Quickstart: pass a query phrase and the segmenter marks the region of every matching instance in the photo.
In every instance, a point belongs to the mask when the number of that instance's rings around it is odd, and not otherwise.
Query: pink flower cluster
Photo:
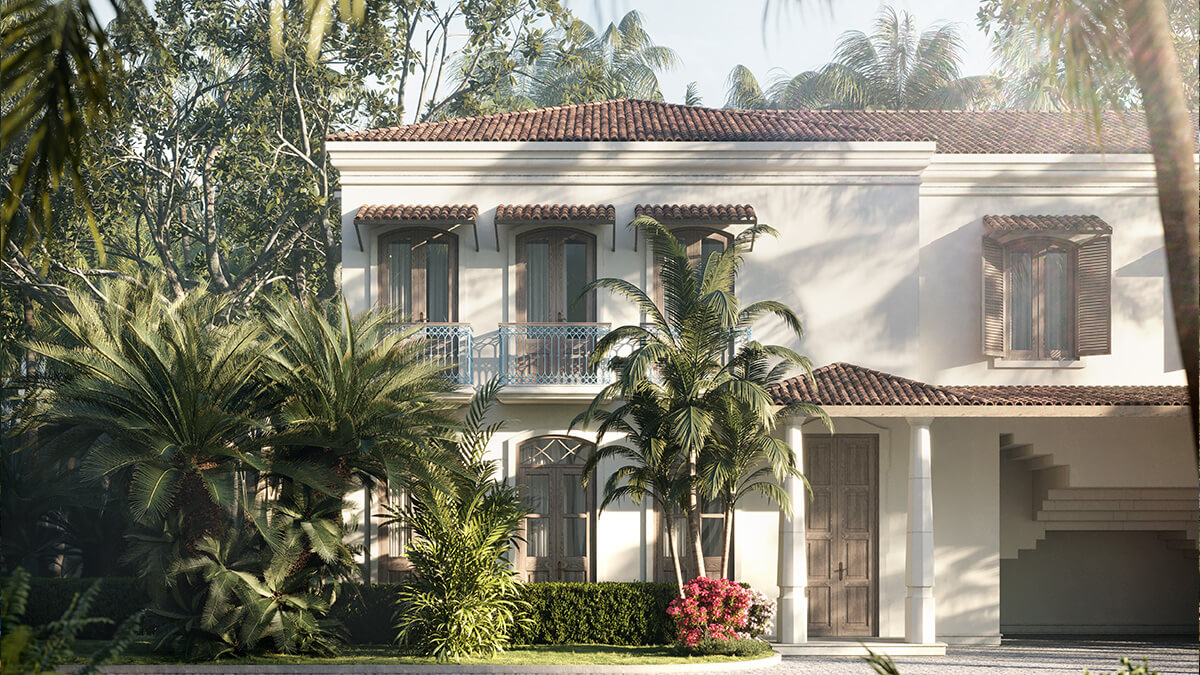
[[[694,648],[706,637],[721,640],[730,640],[740,637],[747,625],[749,618],[749,611],[754,599],[752,592],[734,581],[704,577],[699,577],[687,583],[683,589],[685,597],[677,597],[668,605],[667,613],[674,621],[676,629],[676,642]]]

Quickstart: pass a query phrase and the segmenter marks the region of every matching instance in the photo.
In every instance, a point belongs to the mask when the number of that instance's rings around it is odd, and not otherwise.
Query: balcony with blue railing
[[[470,324],[462,323],[432,322],[398,324],[394,330],[410,335],[408,339],[422,340],[423,350],[427,358],[444,368],[443,374],[455,384],[461,386],[471,386],[473,382],[473,334]]]
[[[612,328],[610,323],[551,322],[547,323],[504,323],[499,325],[501,367],[506,384],[521,386],[556,385],[604,385],[610,380],[607,371],[589,366],[589,361],[597,343]]]

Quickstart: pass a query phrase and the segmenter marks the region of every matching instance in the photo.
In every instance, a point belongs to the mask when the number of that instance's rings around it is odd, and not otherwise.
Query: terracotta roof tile
[[[984,215],[983,224],[987,232],[1063,232],[1111,234],[1113,228],[1099,217],[1094,215]]]
[[[554,222],[599,222],[608,223],[615,220],[615,207],[611,205],[577,205],[555,204],[504,204],[497,207],[496,223],[537,221]]]
[[[754,208],[748,204],[739,205],[727,204],[664,204],[660,205],[640,204],[635,207],[635,217],[648,216],[660,222],[710,222],[733,223],[755,223],[757,220]]]
[[[415,223],[434,222],[473,223],[478,215],[477,205],[364,205],[359,208],[354,219],[356,224],[387,222],[411,222]]]
[[[933,385],[846,363],[836,363],[813,371],[815,383],[803,376],[787,380],[771,391],[776,404],[784,405],[801,401],[826,406],[1182,406],[1187,405],[1186,386],[1021,385],[991,385],[985,386]]]
[[[1068,153],[1146,153],[1150,151],[1144,113],[1136,111],[1102,113],[1103,137],[1097,140],[1091,116],[1080,113],[1017,111],[948,111],[728,110],[640,100],[621,99],[334,134],[327,138],[334,141],[728,141],[850,142],[857,141],[936,141],[937,152],[955,154]],[[1191,114],[1194,138],[1197,121],[1196,113]]]

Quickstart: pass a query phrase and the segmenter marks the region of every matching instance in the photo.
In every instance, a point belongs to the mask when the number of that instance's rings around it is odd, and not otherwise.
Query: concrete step
[[[1196,537],[1196,524],[1177,520],[1171,521],[1132,520],[1114,521],[1078,520],[1042,520],[1047,531],[1105,531],[1186,532],[1189,537]]]
[[[1046,509],[1038,511],[1037,520],[1042,521],[1165,521],[1180,523],[1196,522],[1197,514],[1195,510],[1080,510]]]
[[[1166,487],[1144,488],[1082,487],[1072,487],[1068,488],[1053,488],[1048,491],[1047,498],[1055,500],[1079,499],[1094,500],[1188,500],[1193,504],[1198,504],[1198,493],[1196,488],[1170,488]]]
[[[1138,510],[1187,510],[1196,511],[1198,507],[1195,501],[1176,499],[1133,499],[1129,500],[1113,499],[1055,499],[1046,501],[1042,506],[1042,510],[1050,511],[1055,510],[1119,510],[1123,511]]]

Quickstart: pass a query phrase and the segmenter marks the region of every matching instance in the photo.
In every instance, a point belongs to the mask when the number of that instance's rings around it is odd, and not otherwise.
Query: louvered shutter
[[[1079,356],[1111,354],[1111,237],[1101,235],[1078,248],[1077,290],[1077,343]]]
[[[1004,250],[1000,243],[991,237],[983,237],[982,274],[982,349],[985,356],[1003,357],[1005,353],[1005,308],[1004,285]]]

